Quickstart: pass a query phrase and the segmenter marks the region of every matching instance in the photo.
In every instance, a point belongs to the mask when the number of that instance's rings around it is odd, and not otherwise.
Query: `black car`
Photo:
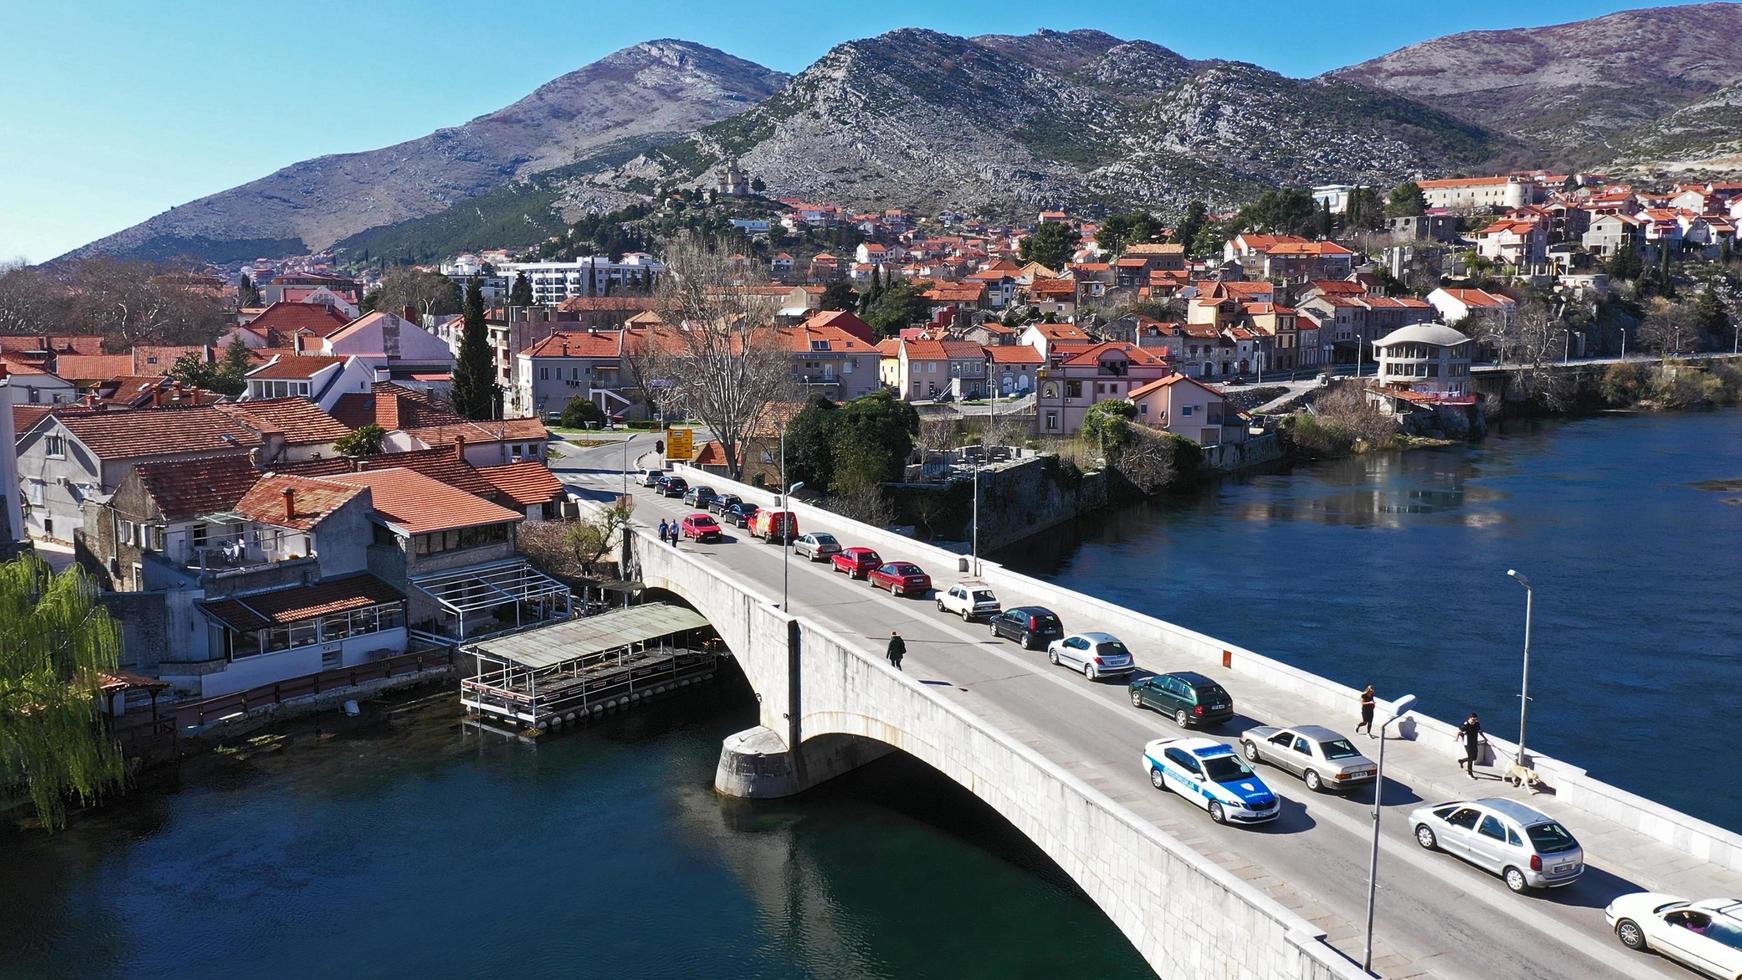
[[[1010,447],[1004,446],[992,446],[987,451],[987,460],[990,462],[1005,462],[1011,460],[1011,451]]]
[[[687,480],[681,477],[673,476],[665,476],[660,479],[657,485],[657,491],[661,496],[682,498],[687,491],[688,487]]]
[[[692,505],[703,511],[707,511],[712,501],[716,496],[716,492],[709,486],[699,485],[689,488],[683,495],[684,502]]]
[[[732,494],[716,495],[708,502],[708,510],[720,516],[725,516],[732,506],[742,502],[739,496]]]
[[[1234,714],[1232,698],[1223,687],[1208,677],[1191,670],[1139,678],[1130,682],[1129,689],[1133,706],[1140,708],[1152,708],[1172,717],[1179,727],[1186,728],[1218,724],[1230,720]]]
[[[723,522],[738,528],[747,528],[760,509],[757,504],[740,501],[729,506],[721,516]]]
[[[1002,637],[1017,641],[1024,648],[1043,648],[1051,641],[1062,637],[1064,633],[1060,620],[1054,613],[1044,607],[1034,606],[1019,606],[1006,610],[990,619],[991,634],[995,637]]]

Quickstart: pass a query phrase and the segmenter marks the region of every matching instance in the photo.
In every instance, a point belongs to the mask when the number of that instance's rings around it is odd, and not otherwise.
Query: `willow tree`
[[[118,744],[105,732],[99,716],[101,673],[116,669],[120,647],[120,629],[96,600],[96,586],[77,568],[55,575],[43,560],[28,555],[0,565],[0,786],[19,787],[27,792],[42,823],[51,828],[63,825],[68,798],[90,802],[121,783],[124,765]]]

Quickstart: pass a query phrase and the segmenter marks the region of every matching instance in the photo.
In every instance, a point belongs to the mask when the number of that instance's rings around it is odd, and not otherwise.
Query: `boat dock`
[[[712,678],[723,652],[708,622],[695,611],[661,602],[629,607],[494,638],[463,648],[477,662],[477,674],[461,680],[461,702],[470,716],[489,716],[540,731],[570,723]]]

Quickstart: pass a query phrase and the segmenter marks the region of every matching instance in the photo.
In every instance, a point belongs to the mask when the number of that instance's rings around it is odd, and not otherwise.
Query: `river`
[[[1514,423],[1477,444],[1331,461],[1225,481],[1191,500],[1149,502],[1085,520],[994,556],[1011,567],[1199,630],[1352,685],[1375,684],[1382,698],[1415,693],[1423,712],[1454,723],[1476,709],[1491,732],[1517,738],[1526,593],[1505,572],[1514,567],[1535,586],[1528,744],[1607,780],[1733,830],[1742,830],[1742,769],[1714,763],[1737,731],[1742,695],[1742,634],[1736,613],[1742,582],[1742,410],[1724,412],[1606,416],[1561,422]],[[1348,718],[1302,717],[1353,729],[1353,705]]]

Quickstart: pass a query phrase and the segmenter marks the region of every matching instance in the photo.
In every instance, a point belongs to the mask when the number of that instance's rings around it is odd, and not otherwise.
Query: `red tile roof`
[[[1091,364],[1099,361],[1104,354],[1115,351],[1124,353],[1131,363],[1143,366],[1165,365],[1167,360],[1164,354],[1151,348],[1143,348],[1127,342],[1109,341],[1095,344],[1070,354],[1063,363],[1077,365]]]
[[[1025,364],[1040,365],[1045,361],[1038,349],[1024,344],[1000,344],[985,347],[986,352],[996,364]]]
[[[331,443],[348,435],[352,430],[308,400],[299,396],[220,404],[216,407],[257,431],[282,433],[288,446],[301,446]]]
[[[250,380],[305,380],[330,367],[344,363],[351,358],[344,356],[305,355],[284,357],[248,372],[246,376]]]
[[[133,373],[133,355],[104,355],[62,354],[57,357],[55,374],[63,379],[76,381],[85,380],[92,381],[105,380]]]
[[[259,434],[213,406],[184,407],[59,415],[58,420],[81,442],[101,459],[123,459],[258,446],[262,441]]]
[[[1195,385],[1220,397],[1225,397],[1223,391],[1205,384],[1182,373],[1175,373],[1141,386],[1128,392],[1127,397],[1134,400],[1149,394],[1180,383],[1189,383]]]
[[[866,343],[872,343],[875,338],[872,328],[852,312],[844,311],[817,311],[806,317],[800,326],[811,327],[834,327]]]
[[[317,479],[344,486],[367,487],[372,491],[374,511],[404,533],[415,534],[523,520],[522,514],[408,469],[389,469],[323,476]]]
[[[250,595],[202,602],[203,608],[213,616],[234,627],[243,630],[256,630],[272,625],[286,625],[320,616],[404,600],[405,595],[374,575],[360,574],[326,579],[317,583]]]
[[[104,338],[99,335],[0,335],[0,351],[17,352],[39,350],[50,350],[59,353],[71,353],[85,355],[98,355],[103,353]]]
[[[614,358],[621,355],[621,332],[612,330],[582,330],[560,330],[530,345],[519,353],[527,356],[538,357]]]
[[[398,468],[409,469],[471,494],[489,499],[498,499],[501,491],[480,475],[478,470],[463,460],[454,446],[442,446],[434,448],[356,457],[336,456],[274,465],[275,471],[309,477]]]
[[[373,383],[370,393],[344,393],[336,401],[330,413],[342,424],[353,429],[369,424],[376,424],[390,431],[459,421],[459,416],[437,405],[426,395],[391,382],[379,381]]]
[[[531,506],[565,498],[567,494],[564,484],[551,471],[545,463],[538,461],[525,461],[502,465],[477,467],[477,473],[521,506]]]
[[[351,486],[337,486],[329,482],[300,476],[275,473],[262,477],[239,499],[234,508],[239,513],[254,521],[296,530],[310,530],[340,506],[364,492],[362,488]],[[286,490],[291,491],[287,506]]]
[[[130,373],[136,375],[166,375],[179,358],[189,354],[197,355],[203,362],[211,363],[216,361],[216,349],[198,345],[188,346],[164,346],[147,345],[134,347],[131,356],[132,363],[129,371],[118,373]]]
[[[278,302],[270,305],[246,325],[249,330],[264,336],[270,331],[275,331],[286,340],[299,331],[307,331],[323,337],[343,327],[349,321],[345,315],[323,304]]]
[[[133,469],[145,491],[156,503],[165,520],[176,521],[232,510],[236,504],[261,477],[245,451],[182,460],[142,463]]]

